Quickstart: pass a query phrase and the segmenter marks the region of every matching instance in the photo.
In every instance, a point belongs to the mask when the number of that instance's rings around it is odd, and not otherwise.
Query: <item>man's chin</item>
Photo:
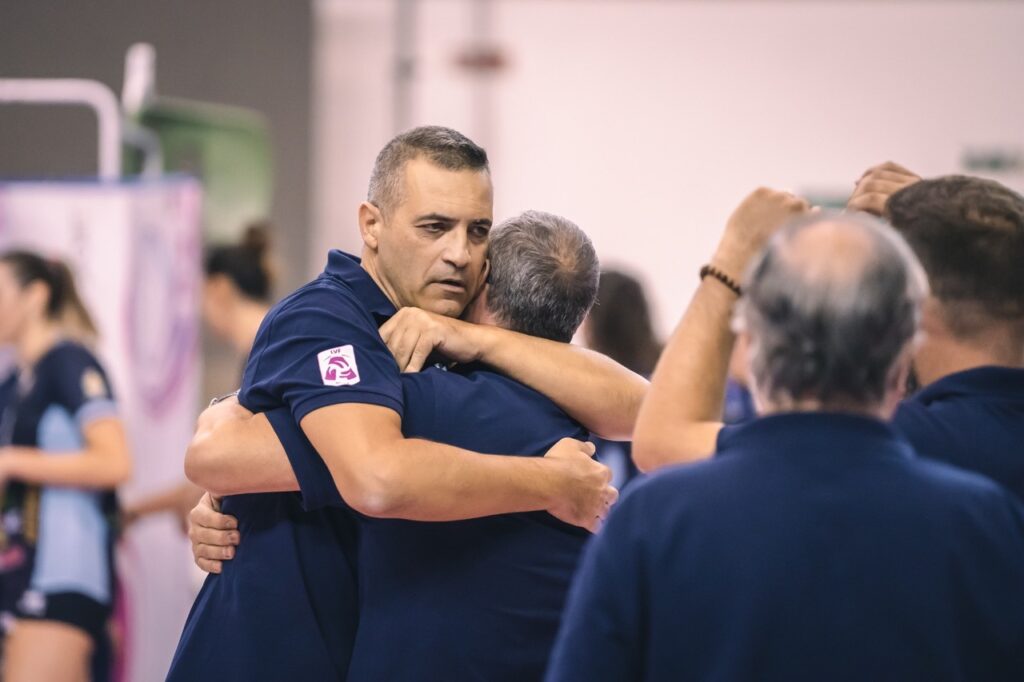
[[[461,316],[467,304],[465,301],[445,298],[440,298],[420,302],[419,307],[430,312],[448,317],[457,318]]]

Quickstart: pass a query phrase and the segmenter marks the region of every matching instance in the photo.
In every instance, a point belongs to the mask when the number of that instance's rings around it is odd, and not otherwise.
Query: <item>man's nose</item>
[[[470,263],[470,245],[467,230],[461,228],[457,228],[449,231],[442,256],[446,262],[459,269],[464,268]]]

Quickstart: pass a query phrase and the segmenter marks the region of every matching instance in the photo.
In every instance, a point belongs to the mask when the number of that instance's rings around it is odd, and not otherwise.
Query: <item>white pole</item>
[[[117,180],[121,175],[122,120],[118,100],[110,89],[100,82],[81,79],[0,79],[0,103],[84,105],[94,110],[97,116],[99,130],[98,141],[98,162],[99,178],[106,180]]]

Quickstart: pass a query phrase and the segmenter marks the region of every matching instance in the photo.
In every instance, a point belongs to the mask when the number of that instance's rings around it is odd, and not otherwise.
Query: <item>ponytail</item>
[[[73,276],[68,266],[61,260],[49,260],[48,264],[51,271],[51,294],[47,312],[51,319],[58,320],[64,326],[77,335],[95,339],[99,335],[92,317],[80,296]]]
[[[0,255],[0,262],[7,264],[13,271],[15,278],[23,288],[36,281],[41,281],[46,285],[49,292],[45,311],[48,319],[58,322],[75,335],[88,339],[94,339],[98,334],[96,327],[78,292],[72,273],[64,262],[53,259],[45,259],[37,254],[26,251],[8,251]]]
[[[208,252],[205,267],[205,273],[208,278],[218,274],[227,277],[245,297],[258,302],[268,302],[271,298],[274,276],[267,254],[269,246],[268,223],[258,222],[249,226],[239,244],[215,247]]]

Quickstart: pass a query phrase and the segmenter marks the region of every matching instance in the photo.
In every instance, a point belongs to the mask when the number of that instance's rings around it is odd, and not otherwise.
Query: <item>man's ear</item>
[[[479,290],[473,300],[469,302],[462,317],[463,320],[476,324],[482,324],[498,326],[498,321],[491,312],[488,305],[489,288],[489,284],[485,283]]]
[[[378,248],[380,235],[380,231],[384,226],[383,216],[381,210],[376,206],[369,202],[362,202],[359,207],[358,212],[358,221],[360,232],[364,244],[369,250],[376,251]]]

